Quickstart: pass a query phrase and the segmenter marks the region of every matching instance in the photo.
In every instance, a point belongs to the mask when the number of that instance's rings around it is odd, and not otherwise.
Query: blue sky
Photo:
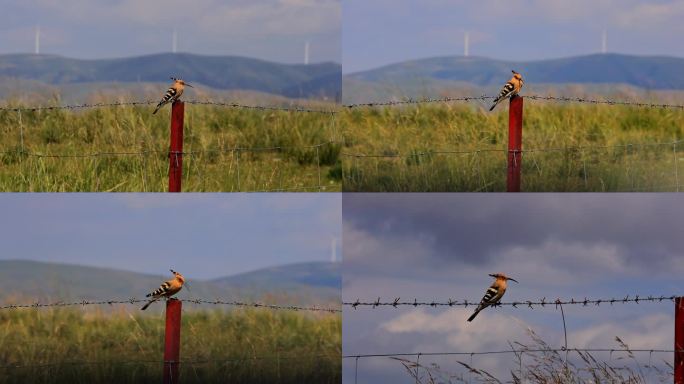
[[[332,242],[336,239],[338,261],[341,254],[341,194],[277,194],[1,194],[0,209],[5,219],[0,222],[0,237],[4,248],[0,259],[20,259],[70,263],[114,268],[158,275],[173,268],[199,279],[215,278],[275,265],[309,261],[330,261]]]
[[[684,271],[684,238],[681,234],[684,196],[671,194],[344,194],[343,199],[343,301],[373,301],[380,297],[388,301],[398,297],[408,301],[480,300],[492,281],[488,273],[504,272],[518,280],[519,284],[511,283],[504,299],[508,301],[571,299],[659,295],[682,295],[681,276]],[[474,308],[416,308],[352,309],[344,307],[343,354],[348,355],[380,353],[471,352],[509,349],[507,341],[531,342],[526,330],[530,327],[554,347],[563,346],[563,332],[560,311],[550,307],[533,309],[505,307],[484,310],[471,324],[465,321]],[[569,306],[564,307],[568,330],[568,346],[579,348],[619,348],[613,337],[619,336],[633,349],[669,349],[673,347],[674,303],[662,302],[593,307]],[[362,359],[359,363],[359,383],[413,383],[398,362],[382,359]],[[474,364],[510,379],[500,367],[511,368],[511,357],[474,357]],[[354,382],[354,359],[343,363],[345,383]],[[433,359],[423,355],[421,363],[435,362],[453,370],[455,358]],[[653,355],[653,361],[672,360],[672,355]],[[649,354],[638,356],[648,362]]]
[[[607,51],[627,54],[684,56],[684,47],[680,38],[684,32],[684,2],[676,0],[485,0],[478,1],[457,0],[345,0],[342,8],[343,28],[343,72],[349,73],[407,60],[437,56],[462,55],[464,50],[464,32],[470,33],[470,55],[519,61],[580,55],[600,52],[603,30],[607,30]]]
[[[239,55],[280,62],[303,63],[305,41],[310,41],[310,62],[330,61],[341,62],[341,0],[195,0],[191,1],[173,0],[0,0],[4,16],[0,31],[0,53],[22,53],[33,52],[36,25],[41,25],[41,53],[50,53],[79,58],[101,58],[122,57],[171,51],[173,30],[176,29],[178,51],[214,55]]]

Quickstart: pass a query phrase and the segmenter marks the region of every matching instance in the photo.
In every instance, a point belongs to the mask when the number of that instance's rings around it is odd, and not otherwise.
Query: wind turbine
[[[468,57],[469,55],[469,33],[467,30],[464,35],[464,57]]]
[[[309,64],[309,56],[310,42],[308,41],[305,42],[304,53],[304,64],[307,65]]]
[[[36,26],[35,35],[35,44],[34,51],[36,55],[39,55],[40,53],[40,26],[38,25]]]
[[[177,53],[177,32],[175,28],[174,28],[172,36],[172,53]]]
[[[607,53],[607,31],[608,30],[604,29],[602,35],[602,48],[601,52],[604,54]]]

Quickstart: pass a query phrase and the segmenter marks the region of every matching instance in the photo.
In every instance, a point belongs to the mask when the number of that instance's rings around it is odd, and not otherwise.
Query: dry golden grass
[[[166,191],[168,184],[168,161],[170,113],[168,106],[153,116],[153,106],[121,106],[80,110],[0,111],[0,128],[3,138],[0,149],[0,191]],[[183,191],[260,191],[281,190],[304,191],[341,191],[339,145],[335,144],[337,132],[334,118],[329,114],[243,109],[185,104],[184,152],[190,152],[183,159]],[[70,158],[29,156],[30,154],[76,156]],[[99,156],[77,157],[93,153],[104,153]],[[109,155],[105,153],[130,153],[126,155]]]
[[[163,355],[164,317],[161,313],[143,315],[135,308],[118,307],[102,311],[88,311],[79,309],[11,310],[0,311],[0,383],[111,383],[156,382],[161,381]],[[341,379],[341,316],[334,314],[308,314],[289,311],[245,310],[217,311],[184,311],[182,319],[181,340],[181,358],[180,377],[183,383],[237,382],[242,383],[339,383]]]
[[[508,110],[504,107],[490,113],[480,106],[458,103],[446,104],[442,103],[390,108],[360,108],[343,111],[337,119],[344,136],[343,181],[345,191],[504,191],[506,179],[506,158],[508,127]],[[674,142],[684,139],[684,112],[680,110],[616,106],[554,103],[526,100],[524,114],[522,185],[523,191],[672,191],[684,187],[681,174],[684,169],[684,142]],[[380,157],[355,157],[348,154],[380,155]]]

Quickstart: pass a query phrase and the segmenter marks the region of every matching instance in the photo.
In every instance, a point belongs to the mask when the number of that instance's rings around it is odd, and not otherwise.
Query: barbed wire
[[[358,383],[358,368],[360,359],[378,358],[388,358],[394,360],[416,364],[416,368],[421,367],[420,362],[421,357],[461,356],[466,357],[470,357],[470,365],[465,365],[469,370],[473,364],[473,358],[477,356],[484,356],[514,354],[520,358],[524,356],[533,356],[538,353],[559,353],[564,352],[566,355],[565,360],[567,365],[567,357],[568,353],[578,353],[582,358],[582,354],[603,353],[609,353],[612,361],[613,353],[627,353],[632,359],[636,359],[633,353],[648,353],[649,359],[648,366],[651,366],[652,355],[656,353],[683,353],[684,349],[633,349],[628,347],[622,348],[553,348],[549,347],[543,348],[528,348],[524,345],[523,348],[513,348],[511,344],[511,349],[503,350],[472,352],[413,352],[391,353],[361,354],[350,354],[342,356],[342,360],[354,359],[354,383]],[[405,359],[408,357],[415,357],[415,362]],[[520,359],[520,366],[522,372],[522,359]]]
[[[580,177],[584,178],[584,187],[589,188],[589,175],[592,169],[588,167],[588,159],[592,164],[600,161],[591,156],[599,155],[604,156],[619,156],[634,161],[628,156],[635,156],[642,151],[666,151],[670,153],[673,180],[666,186],[660,186],[677,192],[681,190],[679,166],[681,150],[684,140],[679,137],[671,141],[632,143],[625,143],[613,145],[582,145],[578,146],[525,148],[521,150],[510,150],[502,146],[498,148],[448,149],[426,149],[404,153],[396,152],[368,153],[341,151],[340,156],[355,160],[350,167],[352,174],[346,176],[354,183],[354,169],[363,171],[363,165],[358,164],[358,160],[371,159],[403,159],[410,161],[409,165],[427,165],[418,159],[436,156],[472,156],[475,161],[473,172],[477,175],[482,175],[480,156],[491,154],[504,156],[513,154],[523,159],[529,159],[536,171],[532,170],[529,172],[541,174],[543,163],[537,162],[536,154],[557,153],[569,153],[577,156],[576,160],[581,168]],[[652,191],[659,187],[653,186],[645,187],[634,185],[634,174],[632,174],[632,185],[623,190],[630,191]],[[508,166],[502,164],[500,172],[506,172]],[[488,167],[489,171],[496,171],[497,167]],[[652,164],[654,160],[646,160]],[[630,163],[623,166],[629,168]]]
[[[342,313],[341,309],[316,306],[305,306],[287,305],[267,304],[256,302],[228,301],[217,299],[212,300],[204,299],[175,299],[183,302],[196,304],[221,305],[242,307],[261,308],[275,310],[308,311],[326,312],[333,313]],[[68,302],[62,301],[47,303],[36,302],[29,304],[8,304],[0,306],[0,310],[27,309],[33,309],[53,307],[87,306],[92,305],[136,304],[141,303],[146,303],[150,299],[143,299],[131,298],[126,300],[118,299],[89,301],[85,300]]]
[[[236,108],[243,109],[264,110],[279,111],[296,112],[311,113],[334,114],[338,113],[338,110],[324,109],[319,109],[299,107],[298,106],[290,107],[266,106],[252,105],[248,105],[231,102],[202,101],[197,100],[192,100],[184,102],[187,104],[205,105]]]
[[[340,152],[340,156],[363,158],[396,158],[437,155],[495,153],[505,153],[510,152],[523,153],[552,152],[581,151],[594,151],[614,149],[626,149],[643,147],[676,146],[684,144],[684,139],[676,139],[672,141],[662,142],[629,143],[613,145],[595,146],[541,147],[510,151],[505,148],[481,148],[462,150],[429,150],[406,153],[389,153],[375,154]],[[77,158],[111,156],[136,156],[152,154],[200,155],[207,154],[228,154],[236,152],[274,152],[298,149],[315,149],[330,145],[344,145],[344,141],[328,140],[317,144],[294,146],[248,147],[233,147],[221,149],[197,150],[184,151],[154,150],[126,151],[117,152],[111,151],[94,152],[78,154],[47,154],[20,149],[9,151],[0,151],[0,155],[18,154],[32,157],[47,158]]]
[[[42,368],[67,365],[117,365],[140,364],[164,364],[181,365],[188,364],[192,365],[226,363],[234,363],[252,361],[277,360],[293,360],[316,359],[325,359],[333,357],[325,354],[310,354],[304,355],[298,354],[295,355],[250,356],[246,357],[219,359],[203,359],[199,360],[187,359],[178,361],[170,360],[127,360],[105,361],[87,361],[83,360],[79,361],[64,361],[51,363],[31,364],[26,364],[20,365],[14,364],[0,365],[0,369]]]
[[[627,296],[623,298],[585,299],[574,299],[574,298],[563,300],[559,299],[553,300],[549,300],[545,298],[534,300],[527,300],[507,302],[500,302],[490,306],[510,306],[514,308],[528,308],[565,305],[599,306],[602,304],[619,304],[647,302],[658,302],[667,301],[674,302],[678,296],[645,296],[636,295],[633,297]],[[412,301],[403,301],[399,298],[389,301],[383,301],[379,298],[374,301],[361,301],[358,299],[352,302],[343,301],[343,306],[347,306],[357,310],[360,307],[368,307],[374,309],[382,307],[390,307],[394,308],[410,306],[411,307],[466,307],[479,305],[480,301],[471,301],[465,300],[461,301],[449,299],[445,302],[441,301],[419,301],[415,299]]]
[[[315,149],[330,145],[337,145],[342,143],[334,141],[327,141],[316,144],[294,146],[249,147],[235,147],[220,149],[198,150],[181,151],[159,150],[123,151],[118,152],[114,151],[101,151],[77,154],[48,154],[37,152],[33,152],[23,149],[18,149],[10,151],[0,151],[0,155],[16,155],[40,158],[82,158],[95,157],[118,156],[137,156],[155,154],[184,155],[193,156],[210,154],[229,154],[237,152],[275,152],[299,149]]]
[[[570,97],[535,95],[522,95],[524,97],[534,100],[596,104],[630,106],[663,109],[684,109],[684,105],[674,104],[604,99],[593,99],[581,97]],[[394,100],[344,104],[340,105],[347,109],[352,109],[364,107],[394,106],[403,105],[435,103],[464,102],[494,100],[495,96],[480,95],[476,96],[429,98],[410,98],[402,100]],[[336,109],[321,109],[293,106],[248,105],[235,102],[228,102],[205,100],[186,100],[186,104],[203,105],[244,109],[310,113],[336,114],[340,111]],[[67,105],[24,107],[6,106],[0,107],[0,111],[32,111],[85,109],[109,107],[155,105],[158,101],[153,100],[144,101],[88,103]]]
[[[581,97],[565,97],[534,95],[521,95],[532,100],[536,100],[560,102],[569,102],[595,104],[599,104],[615,106],[619,105],[624,106],[631,106],[647,108],[666,109],[684,109],[684,105],[660,103],[650,103],[638,101],[615,100],[605,99],[593,99]],[[345,109],[352,109],[366,107],[391,106],[410,105],[433,103],[445,103],[462,101],[467,102],[492,100],[497,97],[483,95],[481,96],[449,97],[437,98],[424,98],[384,101],[344,104]]]
[[[532,353],[549,352],[585,352],[592,353],[607,352],[611,353],[622,352],[653,353],[667,353],[684,352],[684,349],[679,350],[673,349],[643,349],[621,348],[564,348],[527,348],[474,352],[413,352],[391,353],[365,354],[353,354],[343,355],[342,359],[372,358],[381,357],[394,357],[417,356],[477,356],[484,355]]]
[[[414,99],[410,98],[403,100],[396,100],[375,102],[371,102],[348,104],[343,105],[345,108],[350,109],[365,107],[388,106],[434,103],[441,103],[461,101],[465,101],[465,102],[491,100],[495,99],[495,97],[484,95],[480,96],[452,97],[436,98],[426,98]]]
[[[398,158],[424,156],[458,154],[502,153],[514,152],[519,153],[554,152],[579,151],[595,151],[613,149],[625,149],[643,147],[676,146],[684,143],[684,139],[676,139],[672,141],[662,142],[629,143],[613,145],[595,146],[596,145],[582,146],[529,148],[518,150],[509,150],[506,148],[481,148],[462,150],[430,150],[418,151],[407,153],[391,153],[373,154],[341,152],[340,156],[362,158]]]
[[[551,96],[531,95],[526,97],[535,100],[537,100],[567,102],[586,103],[593,104],[618,105],[631,106],[661,109],[673,108],[674,109],[684,109],[684,105],[657,103],[651,103],[635,101],[610,100],[608,99],[603,100],[595,99],[591,99],[580,97],[561,97]]]
[[[24,107],[20,107],[6,106],[0,107],[0,111],[20,112],[31,111],[69,110],[78,109],[85,109],[109,107],[128,106],[134,106],[153,105],[159,102],[157,101],[148,100],[146,101],[118,102],[98,103],[90,103],[67,105],[44,106]]]
[[[291,186],[283,185],[280,178],[280,185],[276,188],[256,188],[243,191],[258,192],[312,191],[324,191],[329,187],[323,184],[323,165],[321,159],[323,155],[321,148],[328,147],[342,144],[333,140],[328,140],[312,144],[304,145],[288,145],[257,147],[247,147],[239,146],[214,149],[178,151],[148,149],[136,150],[127,148],[120,151],[100,151],[81,153],[48,153],[34,152],[24,147],[4,150],[0,151],[0,156],[11,156],[17,158],[29,158],[53,160],[65,160],[114,157],[141,157],[144,167],[149,156],[162,156],[166,159],[172,156],[186,156],[201,163],[203,160],[202,156],[221,155],[229,155],[233,157],[225,161],[235,165],[237,191],[242,191],[240,183],[241,154],[274,153],[287,153],[293,151],[315,151],[314,157],[311,165],[316,168],[316,185],[297,185]],[[204,179],[200,169],[196,167],[196,175],[204,184]],[[188,169],[187,177],[192,178],[192,169]],[[271,172],[276,172],[279,168],[273,168]],[[297,157],[299,153],[294,153],[292,157]],[[146,181],[146,174],[142,181]],[[306,184],[314,184],[314,181]]]
[[[159,101],[149,100],[144,101],[118,102],[89,103],[66,105],[42,106],[36,106],[32,107],[28,106],[4,106],[0,107],[0,111],[18,112],[31,111],[71,110],[80,109],[88,109],[109,107],[132,106],[137,106],[156,105]],[[299,107],[264,106],[256,105],[247,105],[234,102],[203,101],[201,100],[188,100],[183,103],[198,105],[207,105],[221,107],[227,107],[241,109],[266,110],[274,111],[295,112],[312,113],[335,114],[338,110],[326,109],[318,109]]]

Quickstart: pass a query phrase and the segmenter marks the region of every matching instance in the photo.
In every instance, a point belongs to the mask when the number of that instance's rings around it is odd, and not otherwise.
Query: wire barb
[[[657,103],[651,103],[636,101],[601,99],[592,99],[580,97],[565,97],[534,95],[526,95],[523,97],[533,100],[559,102],[567,102],[608,105],[613,106],[632,106],[636,107],[664,109],[668,108],[675,109],[684,109],[684,105]],[[497,99],[493,96],[489,96],[484,95],[480,96],[451,97],[437,98],[428,98],[384,101],[349,104],[343,105],[348,109],[371,107],[410,105],[432,103],[445,103],[463,101],[463,102],[482,101]]]
[[[557,308],[562,305],[579,305],[587,307],[591,304],[598,307],[603,303],[609,303],[612,305],[616,303],[625,304],[629,303],[656,302],[660,303],[665,300],[673,302],[677,296],[654,296],[650,295],[646,297],[635,295],[632,299],[628,294],[624,299],[608,298],[589,299],[585,297],[582,301],[571,298],[563,301],[559,298],[554,301],[547,301],[546,297],[536,300],[530,300],[507,302],[501,302],[491,305],[496,307],[503,306],[510,306],[514,308],[528,308],[533,309],[537,307],[545,308],[549,305],[553,305]],[[407,306],[416,307],[422,306],[433,307],[451,307],[458,306],[467,307],[474,304],[467,300],[459,301],[449,298],[447,302],[434,301],[419,301],[415,299],[412,301],[400,301],[400,297],[390,301],[382,301],[379,296],[375,301],[369,302],[360,301],[360,298],[352,302],[343,301],[342,305],[357,309],[361,307],[368,307],[372,309],[383,307],[390,307],[395,308]]]
[[[275,310],[310,311],[336,313],[341,313],[342,309],[313,306],[282,305],[274,304],[268,304],[256,302],[226,301],[218,299],[214,300],[198,299],[178,299],[179,301],[196,304],[221,305],[232,306],[261,308]],[[83,300],[75,302],[68,302],[60,301],[52,303],[45,303],[35,302],[31,304],[9,304],[0,306],[0,310],[10,309],[34,308],[32,309],[51,307],[85,306],[94,305],[135,304],[147,302],[147,300],[132,298],[126,300],[110,299],[93,301]]]
[[[90,103],[55,106],[14,107],[10,106],[0,107],[0,111],[11,111],[15,112],[26,111],[39,111],[62,110],[87,109],[110,107],[155,105],[158,101],[149,100],[144,101],[119,102],[101,103]],[[185,104],[205,105],[243,109],[264,110],[290,112],[317,113],[332,114],[336,114],[338,110],[328,109],[318,109],[299,107],[264,106],[256,105],[245,105],[234,102],[204,101],[195,100],[184,101]]]

